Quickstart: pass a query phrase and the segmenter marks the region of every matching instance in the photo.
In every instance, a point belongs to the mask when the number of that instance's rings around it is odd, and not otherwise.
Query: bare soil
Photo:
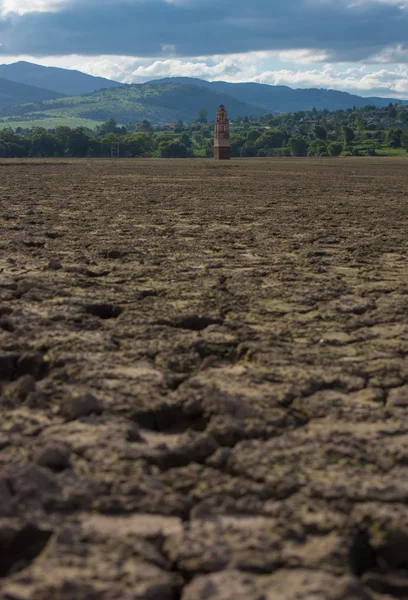
[[[402,159],[260,160],[217,163],[209,160],[37,161],[2,161],[0,169],[0,600],[331,600],[408,598],[408,162]]]

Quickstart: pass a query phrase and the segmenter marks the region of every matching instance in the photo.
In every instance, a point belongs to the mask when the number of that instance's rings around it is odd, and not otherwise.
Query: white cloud
[[[366,66],[351,68],[341,71],[331,66],[327,66],[321,70],[316,69],[307,71],[301,70],[294,71],[283,69],[275,71],[266,71],[256,76],[254,80],[260,83],[265,83],[273,85],[287,85],[294,88],[298,87],[302,88],[313,87],[333,89],[337,89],[366,96],[373,95],[378,95],[386,97],[395,97],[403,99],[408,98],[408,67],[400,66],[392,70],[384,69],[368,71]]]
[[[279,59],[283,62],[291,62],[299,64],[310,64],[322,62],[326,62],[329,60],[330,56],[328,52],[324,50],[303,49],[297,50],[283,51],[279,53]]]
[[[3,17],[12,14],[23,15],[27,13],[40,12],[53,12],[59,9],[67,0],[0,0],[0,12]]]
[[[125,83],[143,82],[152,79],[180,76],[202,78],[210,81],[221,80],[233,82],[242,82],[249,81],[274,85],[285,85],[295,88],[304,88],[313,87],[343,90],[365,96],[375,95],[408,99],[408,65],[402,64],[387,67],[362,64],[352,66],[325,64],[311,68],[306,68],[308,53],[304,51],[292,68],[283,68],[281,53],[261,52],[209,57],[154,59],[106,56],[93,59],[79,57],[71,66],[89,73],[115,79]],[[285,59],[293,61],[299,57],[285,52]]]

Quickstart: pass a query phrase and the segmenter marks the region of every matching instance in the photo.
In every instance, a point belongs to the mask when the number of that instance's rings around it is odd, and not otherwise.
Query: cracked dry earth
[[[1,224],[0,257],[0,600],[340,600],[408,598],[408,265],[407,261],[408,163],[402,159],[262,160],[213,161],[3,161],[0,165]]]

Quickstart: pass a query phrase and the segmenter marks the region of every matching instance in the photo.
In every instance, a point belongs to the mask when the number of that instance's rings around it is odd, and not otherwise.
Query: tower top
[[[230,158],[230,145],[229,122],[227,116],[227,112],[224,105],[220,105],[217,111],[214,132],[214,155],[217,160],[225,160]]]
[[[220,117],[227,118],[227,112],[224,105],[220,105],[217,111],[217,117]]]

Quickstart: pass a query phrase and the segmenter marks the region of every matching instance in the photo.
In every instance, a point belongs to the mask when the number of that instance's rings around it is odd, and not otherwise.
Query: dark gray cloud
[[[192,56],[236,53],[264,50],[283,50],[307,48],[328,50],[331,61],[354,61],[366,59],[386,47],[398,44],[404,49],[408,46],[408,9],[392,3],[383,3],[373,0],[353,4],[340,0],[233,0],[194,0],[182,2],[168,2],[160,0],[82,0],[67,3],[57,12],[27,13],[23,15],[9,15],[0,22],[0,53],[11,55],[25,54],[35,56],[77,54],[100,55],[159,56],[171,53],[176,56]]]

